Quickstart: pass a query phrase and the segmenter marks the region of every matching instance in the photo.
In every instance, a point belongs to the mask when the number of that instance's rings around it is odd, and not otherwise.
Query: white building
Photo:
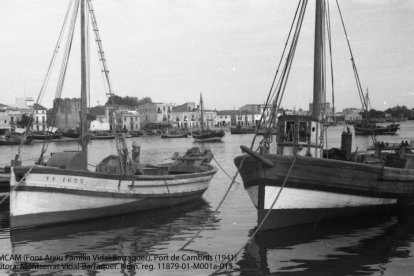
[[[139,113],[136,111],[130,111],[126,112],[123,112],[121,113],[122,129],[128,131],[136,131],[140,129],[140,120]]]
[[[38,105],[35,107],[34,114],[34,119],[31,128],[31,130],[38,131],[43,131],[47,129],[47,109],[40,105]]]
[[[169,104],[163,103],[146,103],[146,104],[139,106],[138,110],[140,119],[141,127],[144,128],[152,124],[167,125],[169,120],[169,113],[171,113],[174,105],[170,103]]]

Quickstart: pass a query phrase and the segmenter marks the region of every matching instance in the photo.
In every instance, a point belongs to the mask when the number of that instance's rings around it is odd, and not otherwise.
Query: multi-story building
[[[345,122],[347,123],[362,120],[362,117],[363,109],[353,108],[344,108],[342,112],[341,117],[343,117]]]
[[[232,112],[236,112],[234,111],[217,111],[215,119],[215,126],[218,127],[228,127],[232,126]],[[235,123],[234,121],[233,125]]]
[[[47,109],[39,104],[35,104],[34,107],[34,118],[31,128],[31,130],[38,131],[43,131],[47,129]]]
[[[173,109],[173,104],[159,103],[147,103],[139,106],[138,110],[140,118],[141,127],[146,128],[150,126],[158,126],[161,128],[164,126],[168,126],[169,116]]]
[[[123,131],[136,131],[140,129],[140,119],[138,111],[130,111],[124,112],[126,111],[122,112],[121,113],[121,117],[122,127]]]

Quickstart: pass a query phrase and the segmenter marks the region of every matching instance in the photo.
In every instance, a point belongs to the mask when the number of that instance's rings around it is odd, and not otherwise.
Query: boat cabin
[[[277,154],[286,155],[293,155],[298,154],[303,156],[318,157],[322,157],[323,143],[323,139],[319,139],[323,133],[323,124],[314,117],[305,115],[283,115],[278,117],[277,132]]]

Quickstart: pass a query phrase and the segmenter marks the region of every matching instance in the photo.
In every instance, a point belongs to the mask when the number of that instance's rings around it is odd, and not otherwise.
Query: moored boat
[[[324,44],[326,40],[324,36],[327,15],[324,0],[316,0],[314,80],[313,105],[312,115],[281,115],[277,120],[276,153],[270,153],[269,146],[272,139],[265,135],[257,152],[242,145],[242,149],[246,154],[235,158],[235,163],[243,180],[244,186],[251,200],[258,211],[258,221],[261,231],[328,220],[332,220],[369,214],[383,214],[390,211],[408,211],[414,207],[414,155],[406,151],[387,154],[385,160],[379,149],[373,153],[352,151],[352,135],[348,129],[341,134],[341,147],[326,150],[326,137],[325,118],[322,109],[326,85]],[[273,101],[270,123],[274,121],[283,95],[287,78],[286,74],[281,74],[273,90],[278,92]],[[307,2],[301,0],[298,5],[298,15],[294,20],[295,34],[300,32]],[[282,70],[290,70],[299,35],[295,35],[291,40],[291,50]],[[350,46],[347,39],[354,73],[358,76],[357,70]],[[361,101],[363,97],[359,76],[357,77],[358,91]],[[363,102],[364,109],[367,104]]]
[[[168,132],[161,134],[161,138],[185,138],[189,137],[189,133],[187,131],[169,130]]]
[[[23,144],[30,145],[33,139],[31,136],[24,137],[26,136],[22,135],[21,135],[17,133],[13,132],[11,128],[7,126],[8,127],[0,127],[0,146],[3,145],[19,145],[23,143]]]
[[[208,123],[207,123],[205,127],[204,112],[204,106],[202,96],[200,93],[200,106],[201,120],[200,118],[201,129],[192,132],[192,136],[195,142],[221,142],[223,137],[225,136],[225,134],[223,130],[213,130],[209,128]]]
[[[86,39],[86,10],[88,10],[98,46],[98,51],[108,95],[113,97],[113,93],[105,58],[93,8],[90,0],[72,1],[67,14],[71,14],[74,20],[80,8],[81,28],[81,74],[80,137],[79,141],[81,150],[75,151],[55,152],[47,161],[43,160],[43,149],[37,165],[31,166],[16,165],[16,161],[20,161],[18,152],[10,170],[10,229],[14,229],[42,226],[149,210],[172,206],[200,198],[207,189],[210,181],[218,170],[214,166],[205,163],[194,165],[194,169],[180,172],[170,170],[172,163],[155,165],[140,163],[139,157],[140,147],[135,145],[130,153],[122,134],[115,131],[115,127],[111,130],[116,142],[116,149],[117,155],[111,155],[103,159],[96,167],[95,171],[89,171],[88,166],[88,144],[89,136],[87,126],[87,91],[89,79],[87,72],[88,65],[86,56],[88,43]],[[111,125],[115,126],[113,109],[111,109]],[[76,24],[72,24],[68,33],[73,33]],[[69,44],[72,39],[68,38]]]
[[[376,123],[359,122],[354,124],[355,135],[392,135],[396,133],[399,129],[401,125],[393,123],[385,126],[382,126],[376,124]]]
[[[97,132],[90,132],[89,135],[89,139],[92,140],[108,140],[115,139],[115,135],[111,133],[107,132],[99,132],[95,131]]]

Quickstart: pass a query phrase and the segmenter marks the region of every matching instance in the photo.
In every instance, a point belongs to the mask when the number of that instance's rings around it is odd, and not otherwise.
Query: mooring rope
[[[10,198],[10,194],[16,190],[19,185],[23,182],[30,173],[34,167],[36,165],[34,165],[30,167],[30,168],[24,175],[16,184],[14,188],[0,201],[0,206],[9,196]],[[12,165],[11,170],[11,176],[15,177],[14,174],[14,170]]]
[[[226,264],[223,266],[219,266],[219,268],[212,273],[209,275],[216,275],[224,268],[220,268],[220,267],[224,267],[235,259],[242,251],[254,238],[260,230],[266,221],[270,214],[273,208],[280,196],[282,191],[286,184],[288,179],[290,176],[295,163],[297,159],[297,155],[296,154],[289,168],[288,172],[282,185],[281,186],[277,195],[269,209],[263,219],[254,232],[238,251],[234,254],[232,254],[232,258],[228,259],[224,264]]]
[[[232,180],[223,197],[218,205],[215,209],[213,213],[216,213],[219,209],[223,203],[230,191],[230,190],[235,182],[237,182],[235,180],[239,173],[239,171],[242,166],[244,162],[246,154],[245,156],[244,154],[243,158],[240,163],[234,176],[233,176]],[[202,227],[199,231],[190,238],[190,240],[185,243],[179,250],[180,251],[184,250],[185,248],[186,247],[204,230],[206,226],[206,224],[202,226]]]
[[[229,175],[226,171],[215,158],[213,155],[214,162],[215,161],[218,166],[223,172],[225,174],[231,179],[233,178],[233,177]],[[240,183],[236,181],[234,182],[237,183],[238,186]]]

